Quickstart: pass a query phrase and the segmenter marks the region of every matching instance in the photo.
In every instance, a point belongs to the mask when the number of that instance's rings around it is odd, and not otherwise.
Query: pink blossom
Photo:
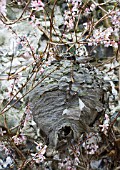
[[[90,9],[92,11],[94,11],[96,7],[95,4],[91,4]]]
[[[40,70],[40,74],[42,74],[44,72],[44,68],[41,68]]]
[[[101,130],[106,136],[108,129],[110,120],[108,115],[106,113],[105,115],[105,119],[103,123],[103,125],[99,125],[99,127],[103,128]]]
[[[6,132],[7,131],[3,131],[1,127],[0,130],[0,135],[3,136]]]
[[[89,8],[85,8],[84,15],[86,15],[90,14],[90,9]]]
[[[6,9],[6,0],[1,0],[0,3],[0,13],[3,13],[1,14],[6,15],[7,10]]]
[[[37,11],[41,10],[42,9],[43,11],[44,5],[41,1],[42,0],[32,0],[31,4],[32,8],[33,8]]]
[[[115,48],[118,48],[118,43],[117,42],[113,42],[115,43],[111,45]]]
[[[15,144],[18,145],[22,144],[26,142],[26,137],[24,135],[20,134],[19,136],[17,135],[13,136],[12,138]]]
[[[31,111],[29,103],[28,103],[27,107],[26,105],[25,116],[26,114],[24,122],[24,128],[26,126],[28,122],[32,120],[32,111]]]
[[[93,31],[93,35],[87,40],[89,41],[88,44],[89,46],[96,45],[97,47],[98,44],[102,44],[106,47],[112,46],[116,48],[117,48],[117,43],[113,40],[110,39],[110,37],[114,32],[113,28],[111,27],[108,28],[104,30],[102,29],[104,28],[96,29]]]
[[[87,153],[88,154],[93,155],[91,154],[95,154],[98,148],[98,145],[96,143],[92,143],[88,144],[87,143],[83,143],[83,147],[84,147]]]
[[[77,165],[81,162],[80,161],[78,157],[75,157],[75,165]]]
[[[105,47],[109,47],[110,45],[110,40],[106,41],[104,41],[104,45]]]
[[[0,151],[4,151],[5,155],[9,155],[11,152],[5,145],[3,142],[0,142]]]
[[[35,15],[32,15],[30,18],[30,22],[28,22],[34,26],[35,18],[36,20]]]
[[[45,158],[44,155],[46,151],[47,145],[42,146],[44,145],[41,143],[39,145],[38,143],[36,148],[38,151],[38,153],[32,154],[30,155],[32,156],[34,161],[37,163],[43,162]]]
[[[108,115],[106,114],[105,113],[105,118],[109,123],[110,120]]]
[[[64,25],[66,25],[68,29],[69,32],[69,30],[74,28],[74,23],[75,19],[78,15],[79,11],[79,8],[82,3],[81,0],[71,0],[73,1],[69,0],[65,0],[67,1],[68,9],[66,12],[65,10],[64,17],[65,20]],[[73,6],[71,10],[70,7],[70,6],[71,2]]]
[[[105,133],[103,134],[107,134],[107,132],[109,124],[102,124],[104,125],[100,125],[98,126],[102,128],[102,130],[101,131]]]
[[[119,28],[120,26],[120,10],[118,9],[119,10],[111,11],[113,12],[109,11],[111,15],[108,17],[110,18],[113,25],[116,25],[114,26]]]
[[[88,45],[88,46],[92,46],[93,45],[92,41],[89,40]]]
[[[78,165],[79,161],[78,157],[76,160],[76,158],[74,159],[69,158],[71,157],[67,157],[63,160],[61,160],[63,161],[58,163],[59,169],[72,170],[76,170],[76,165]]]

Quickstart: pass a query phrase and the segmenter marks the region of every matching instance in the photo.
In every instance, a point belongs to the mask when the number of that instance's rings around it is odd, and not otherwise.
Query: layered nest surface
[[[29,100],[31,104],[34,119],[40,129],[41,134],[40,135],[44,134],[50,146],[56,148],[63,143],[69,140],[74,140],[78,139],[83,132],[89,132],[91,127],[94,123],[100,116],[104,115],[107,105],[107,99],[106,94],[108,89],[106,83],[104,83],[101,72],[100,72],[95,68],[87,64],[83,64],[75,63],[71,61],[67,60],[61,60],[63,61],[55,62],[49,66],[41,76],[41,80],[44,79],[41,84],[34,89],[29,95]]]

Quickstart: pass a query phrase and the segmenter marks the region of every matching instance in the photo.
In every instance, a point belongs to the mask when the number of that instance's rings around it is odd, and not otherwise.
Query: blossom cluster
[[[78,16],[80,4],[81,6],[82,2],[81,0],[71,0],[73,1],[69,0],[65,0],[67,1],[68,9],[70,10],[65,10],[64,14],[64,18],[65,22],[64,23],[68,29],[69,30],[73,29],[74,28],[75,20],[76,16]],[[71,7],[72,4],[72,9]]]
[[[45,159],[44,153],[45,154],[46,153],[47,145],[43,145],[43,143],[38,143],[38,144],[35,142],[37,144],[36,148],[37,152],[33,154],[32,152],[31,154],[32,158],[35,162],[39,164],[40,163],[44,161]]]
[[[31,5],[32,9],[38,11],[43,10],[44,6],[43,2],[40,0],[32,0],[31,3]]]
[[[94,133],[90,132],[90,133],[86,135],[87,139],[82,145],[82,146],[85,150],[87,154],[92,155],[96,153],[99,147],[98,144],[100,142],[100,138],[98,134],[96,133]]]
[[[72,170],[77,170],[77,168],[79,161],[78,157],[77,157],[73,159],[72,158],[68,156],[69,157],[67,157],[62,161],[58,163],[58,165],[59,169]]]
[[[21,123],[22,124],[22,128],[25,128],[29,122],[31,122],[33,118],[32,115],[32,113],[30,109],[30,105],[28,104],[25,109],[25,114],[24,112],[25,115]],[[22,133],[22,129],[20,129],[20,133],[15,135],[12,137],[13,141],[16,145],[26,144],[27,137],[23,134],[25,133]]]
[[[66,156],[61,158],[60,160],[59,158],[59,162],[58,165],[59,169],[70,170],[77,170],[77,166],[78,168],[80,164],[80,159],[79,159],[81,155],[80,146],[80,145],[76,143],[75,142],[73,146],[73,143],[68,150],[69,154],[69,155]]]
[[[95,4],[91,4],[89,8],[87,6],[85,9],[83,14],[86,16],[90,15],[92,11],[93,12],[96,8],[96,5]]]
[[[118,10],[114,10],[116,11],[112,11],[110,16],[109,17],[113,26],[114,30],[113,34],[117,37],[119,37],[120,21],[120,11]]]
[[[106,113],[105,115],[105,119],[103,123],[103,125],[99,125],[100,128],[102,128],[101,131],[106,135],[107,135],[109,124],[110,126],[110,119],[108,115]]]
[[[117,48],[118,46],[117,42],[115,40],[111,40],[110,37],[114,32],[113,28],[111,27],[104,29],[103,28],[95,29],[93,30],[93,34],[88,40],[88,45],[91,46],[93,45],[96,46],[101,44],[105,46],[106,47],[113,46],[111,47]]]
[[[12,156],[13,158],[13,156],[10,149],[7,148],[3,142],[0,142],[0,153],[2,157],[1,156],[0,163],[0,169],[10,168],[13,164],[14,163],[13,160]]]
[[[16,135],[12,137],[13,140],[16,145],[19,145],[27,143],[26,142],[26,137],[22,134],[18,135]]]
[[[30,120],[31,122],[33,118],[32,113],[29,102],[27,106],[26,105],[25,114],[24,125],[25,127]]]
[[[109,18],[110,18],[112,23],[115,27],[119,27],[120,29],[120,10],[113,10],[115,11],[110,11],[110,13]]]
[[[6,155],[9,155],[10,154],[10,150],[5,146],[4,142],[0,142],[0,151],[4,151]]]
[[[40,25],[40,23],[39,19],[34,16],[36,15],[31,15],[30,20],[30,24],[34,27],[36,27]]]

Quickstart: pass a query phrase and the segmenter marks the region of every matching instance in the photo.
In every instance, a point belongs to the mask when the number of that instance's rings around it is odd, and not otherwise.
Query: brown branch
[[[28,1],[21,14],[19,18],[12,22],[5,22],[1,17],[1,21],[6,25],[11,25],[17,23],[19,20],[20,22],[20,20],[25,12],[31,1],[32,0],[28,0]],[[10,20],[2,14],[1,14],[5,20]]]
[[[22,89],[23,88],[25,87],[27,83],[24,84],[20,89],[14,96],[5,106],[2,110],[0,114],[1,116],[3,114],[11,108],[19,101],[22,99],[28,94],[35,88],[45,79],[58,68],[60,68],[58,66],[54,69],[48,74],[43,78],[42,77],[42,81],[41,79],[34,87],[31,88],[33,89],[31,89],[27,92],[20,98],[17,100],[16,99],[16,103],[15,101],[9,108],[6,108],[14,98],[14,97],[18,96],[17,95]],[[29,81],[31,77],[30,77],[28,81],[27,82]],[[5,111],[5,109],[6,109],[6,110]]]

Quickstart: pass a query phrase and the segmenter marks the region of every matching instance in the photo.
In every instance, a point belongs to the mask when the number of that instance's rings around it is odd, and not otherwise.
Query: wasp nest
[[[55,62],[48,67],[44,72],[41,77],[42,78],[46,77],[39,86],[36,87],[29,95],[29,100],[32,106],[32,110],[34,119],[41,131],[48,139],[49,145],[56,148],[65,142],[72,139],[76,139],[84,132],[89,130],[89,128],[95,121],[98,117],[105,113],[106,105],[105,107],[106,99],[106,91],[104,82],[102,78],[102,73],[95,68],[87,64],[82,64],[74,63],[68,60],[63,61]]]

